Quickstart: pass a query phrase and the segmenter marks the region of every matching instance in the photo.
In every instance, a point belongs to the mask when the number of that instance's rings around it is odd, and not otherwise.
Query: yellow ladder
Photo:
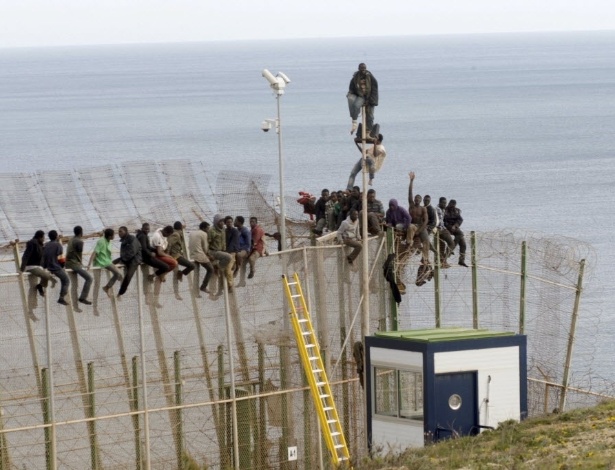
[[[332,395],[329,383],[321,356],[320,350],[300,284],[298,275],[294,272],[293,280],[289,281],[287,277],[283,275],[283,281],[286,295],[291,308],[290,314],[303,367],[308,381],[321,426],[324,438],[331,455],[333,464],[337,467],[344,465],[350,468],[350,458],[347,444]]]

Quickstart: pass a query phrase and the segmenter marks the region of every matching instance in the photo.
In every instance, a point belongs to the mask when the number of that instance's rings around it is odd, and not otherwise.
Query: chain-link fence
[[[60,306],[51,296],[40,297],[24,275],[16,274],[14,258],[24,245],[2,251],[0,283],[0,410],[0,469],[47,468],[77,469],[170,468],[328,468],[329,458],[321,439],[310,393],[303,373],[284,302],[281,275],[299,272],[353,462],[367,457],[364,394],[357,377],[352,347],[361,337],[361,267],[347,263],[344,248],[336,244],[307,246],[309,227],[300,217],[298,205],[289,226],[289,237],[297,248],[258,259],[254,278],[227,294],[207,295],[196,288],[205,273],[197,271],[177,283],[170,274],[157,297],[145,270],[139,270],[125,295],[108,297],[99,289],[110,273],[95,269],[94,306]],[[436,269],[430,282],[416,286],[420,255],[406,256],[396,270],[407,287],[400,306],[396,305],[381,269],[392,247],[381,237],[369,242],[369,333],[378,330],[463,326],[522,332],[528,335],[529,411],[533,415],[552,411],[563,403],[562,390],[567,390],[566,406],[586,405],[613,394],[609,384],[591,394],[584,393],[583,383],[575,383],[569,369],[583,262],[592,267],[593,250],[575,241],[517,232],[468,233],[470,268]],[[67,232],[76,222],[92,233],[107,225],[137,227],[143,220],[162,225],[180,218],[191,227],[214,215],[201,190],[206,176],[198,162],[175,162],[107,167],[55,175],[19,175],[32,185],[25,187],[4,177],[0,183],[2,239],[29,238],[37,228],[60,228]],[[274,232],[278,221],[274,198],[264,191],[268,178],[226,172],[217,180],[218,206],[223,213],[257,215],[265,230]],[[50,191],[68,199],[71,185],[80,197],[70,199],[73,218],[49,201]],[[20,203],[40,212],[39,220],[17,214]],[[297,447],[297,460],[289,460],[289,448]],[[3,187],[17,191],[12,200]],[[147,184],[131,174],[147,176]],[[82,283],[71,273],[72,284]],[[75,217],[88,218],[90,226]]]

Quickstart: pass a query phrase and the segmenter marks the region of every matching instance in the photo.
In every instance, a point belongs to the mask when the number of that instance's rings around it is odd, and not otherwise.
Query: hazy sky
[[[159,42],[364,36],[534,31],[615,30],[615,0],[343,0],[218,0],[0,0],[0,47]]]

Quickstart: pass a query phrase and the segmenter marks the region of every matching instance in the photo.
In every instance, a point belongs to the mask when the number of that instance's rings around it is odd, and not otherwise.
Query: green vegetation
[[[497,430],[484,432],[479,436],[453,439],[419,449],[410,449],[400,453],[363,461],[354,468],[362,470],[376,469],[403,470],[462,469],[466,470],[499,469],[538,469],[542,470],[597,469],[615,469],[615,401],[607,401],[594,408],[574,410],[563,414],[555,414],[527,420],[521,423],[511,421],[502,423]]]

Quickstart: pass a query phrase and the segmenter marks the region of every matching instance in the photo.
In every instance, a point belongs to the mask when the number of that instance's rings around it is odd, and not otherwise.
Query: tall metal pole
[[[230,377],[230,389],[231,409],[233,444],[234,466],[235,470],[240,468],[238,434],[237,405],[235,381],[235,373],[231,334],[232,325],[229,298],[228,286],[226,276],[223,276],[224,298],[227,335],[227,344],[229,357]]]
[[[363,243],[362,252],[362,294],[363,294],[361,334],[363,341],[369,332],[369,277],[368,272],[369,268],[368,263],[369,256],[368,249],[368,230],[367,193],[366,133],[366,108],[364,105],[362,108],[362,212],[361,216],[362,228],[361,235]]]
[[[141,278],[142,274],[141,270],[137,269],[137,276],[138,306],[139,328],[140,351],[141,369],[142,381],[143,407],[144,437],[145,441],[144,446],[145,469],[149,470],[151,467],[150,438],[148,401],[147,380],[145,358],[145,344],[144,333],[143,310],[142,300],[143,302],[142,282]]]
[[[279,163],[280,206],[280,218],[281,216],[280,231],[281,243],[282,251],[287,249],[286,238],[286,228],[285,221],[286,223],[284,193],[284,161],[282,147],[282,128],[281,121],[280,102],[281,94],[276,94],[277,108],[277,126],[278,141]]]
[[[48,398],[49,402],[48,406],[49,420],[51,424],[49,436],[50,436],[50,449],[49,464],[51,470],[55,470],[57,467],[57,452],[56,439],[55,416],[55,403],[53,366],[50,323],[50,310],[49,299],[50,293],[47,287],[44,298],[45,302],[46,341],[47,353],[47,359],[48,379],[49,389]]]
[[[362,185],[363,189],[362,194],[362,271],[362,292],[363,296],[362,311],[361,334],[363,345],[365,346],[365,339],[369,332],[369,270],[368,261],[369,257],[368,248],[368,236],[367,197],[367,175],[366,152],[366,136],[367,132],[366,125],[366,106],[362,106]],[[370,394],[364,393],[364,421],[365,429],[368,429],[368,424],[369,418],[367,415],[367,398]],[[367,348],[364,347],[364,354],[363,363],[367,364],[366,356]],[[369,444],[369,437],[366,432],[366,449]],[[371,372],[367,370],[363,374],[368,374]]]

